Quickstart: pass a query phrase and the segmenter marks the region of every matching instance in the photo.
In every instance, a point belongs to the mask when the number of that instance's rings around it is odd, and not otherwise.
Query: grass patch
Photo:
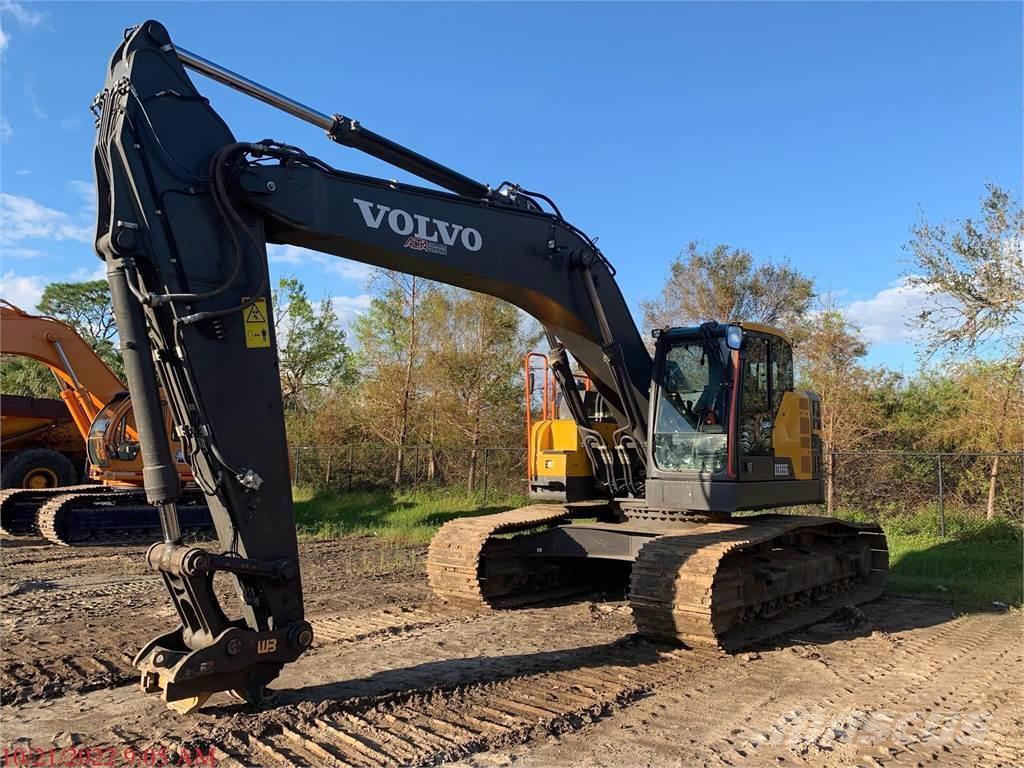
[[[991,609],[993,601],[1019,607],[1024,603],[1024,540],[1021,523],[1004,519],[988,521],[966,513],[946,512],[946,538],[939,538],[937,509],[927,508],[913,515],[885,516],[882,522],[890,547],[890,573],[887,590],[890,594],[940,600],[962,611]],[[409,543],[427,543],[441,525],[455,518],[495,513],[530,503],[525,496],[483,496],[450,489],[386,490],[344,492],[295,488],[294,494],[296,521],[301,539],[331,539],[346,535],[369,535]],[[854,522],[871,520],[856,510],[840,510],[837,516]]]
[[[481,495],[448,489],[388,490],[342,492],[326,489],[294,488],[293,495],[297,529],[302,539],[330,539],[345,535],[371,535],[415,543],[427,543],[442,524],[456,518],[494,513],[527,504],[529,499],[519,496],[497,496],[491,492],[485,500]]]
[[[1024,541],[1020,524],[1004,519],[989,521],[965,515],[946,515],[946,538],[939,538],[937,515],[927,511],[913,515],[895,517],[882,521],[890,547],[890,573],[888,588],[889,593],[934,599],[952,604],[958,610],[992,610],[994,600],[1010,606],[1021,606],[1024,595]]]

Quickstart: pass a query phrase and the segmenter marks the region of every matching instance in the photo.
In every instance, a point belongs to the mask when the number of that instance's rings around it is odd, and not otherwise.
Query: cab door
[[[773,431],[785,393],[794,387],[793,360],[791,346],[781,337],[748,333],[745,341],[742,371],[742,396],[739,435],[740,479],[751,480],[773,480],[782,477],[793,478],[793,468],[786,459],[783,473],[777,468],[773,444]]]
[[[773,479],[773,467],[772,428],[774,421],[771,393],[770,345],[768,337],[748,332],[745,338],[742,359],[742,383],[738,441],[739,447],[739,480],[765,481]]]

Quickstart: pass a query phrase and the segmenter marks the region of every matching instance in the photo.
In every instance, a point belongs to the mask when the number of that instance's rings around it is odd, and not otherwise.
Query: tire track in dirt
[[[1021,693],[1024,683],[1017,687],[1015,706],[997,707],[989,729],[983,751],[977,756],[976,765],[980,768],[1001,768],[1016,767],[1024,764],[1024,704]],[[1024,657],[1018,657],[1016,663],[1019,669],[1024,667]]]
[[[767,763],[805,765],[862,763],[870,765],[920,764],[940,758],[950,762],[957,752],[966,752],[964,764],[974,764],[994,709],[999,711],[1019,688],[1021,675],[1009,671],[1014,649],[1005,640],[1013,635],[1012,618],[975,617],[960,619],[934,632],[925,631],[881,660],[876,655],[852,653],[849,657],[848,686],[809,704],[782,712],[774,722],[768,722],[763,711],[756,726],[748,726],[708,745],[721,765],[763,764]],[[989,699],[991,707],[978,709],[981,698]]]
[[[778,713],[773,721],[765,711],[753,711],[746,713],[747,723],[741,728],[732,727],[729,734],[707,742],[708,758],[718,764],[731,765],[750,760],[758,761],[766,758],[758,750],[776,744],[782,739],[792,739],[794,730],[804,723],[822,723],[826,706],[816,703]],[[892,675],[900,676],[906,671],[903,666],[912,655],[919,653],[925,658],[930,647],[935,646],[946,648],[945,641],[964,620],[924,630],[916,635],[913,642],[880,659],[852,651],[853,658],[837,662],[825,662],[840,682],[840,690],[854,698],[863,697],[865,688],[889,686]],[[834,701],[826,699],[825,704],[832,706]],[[851,647],[856,649],[857,641],[852,641]],[[750,725],[751,719],[759,724]],[[718,729],[712,728],[711,733],[716,733]],[[736,723],[735,715],[730,722]],[[828,658],[818,653],[821,658]]]
[[[132,664],[133,657],[129,653],[111,654],[49,656],[44,649],[35,649],[32,660],[13,659],[0,662],[0,688],[3,704],[15,705],[30,701],[56,698],[72,692],[80,693],[132,684],[138,680],[138,672]],[[355,613],[338,613],[312,620],[314,631],[314,648],[392,637],[446,624],[471,622],[482,614],[452,612],[441,606],[429,607],[398,607]]]
[[[145,555],[146,548],[120,548],[114,553],[106,551],[95,554],[86,554],[79,550],[70,550],[58,548],[49,543],[43,546],[21,548],[14,550],[21,558],[0,558],[4,569],[28,566],[35,568],[46,565],[52,568],[53,564],[63,564],[78,570],[84,565],[88,567],[110,565],[116,562],[129,565],[142,562]]]
[[[77,585],[68,585],[57,582],[41,581],[17,585],[7,596],[0,597],[0,606],[8,618],[20,615],[30,617],[36,623],[60,620],[62,614],[75,610],[86,610],[93,613],[102,614],[109,610],[135,601],[141,596],[148,597],[161,587],[160,578],[153,576],[127,577],[95,584]]]
[[[122,743],[110,725],[129,728],[170,745],[185,738],[223,746],[232,732],[281,734],[300,723],[314,724],[314,716],[329,720],[349,705],[357,711],[383,707],[390,716],[401,704],[429,700],[447,702],[438,691],[488,691],[525,676],[584,670],[596,666],[619,646],[613,642],[629,632],[628,609],[623,603],[614,605],[572,604],[509,612],[472,614],[460,617],[465,623],[453,630],[446,624],[421,625],[414,620],[412,630],[369,643],[353,641],[342,651],[313,652],[286,668],[274,700],[258,711],[235,704],[208,707],[190,718],[181,718],[166,710],[155,697],[143,697],[128,688],[100,691],[8,709],[4,717],[8,732],[22,744],[44,744],[60,730],[73,731],[91,744]],[[610,705],[605,695],[562,693],[583,712],[597,702],[614,706],[614,695],[623,685],[614,672],[593,671],[593,681],[578,680],[581,690],[594,689],[601,680],[612,687]],[[537,711],[543,711],[556,724],[573,713],[559,709],[552,711],[539,701],[547,694],[545,682],[531,694],[538,697]],[[629,652],[632,664],[656,661],[657,652],[644,643]],[[246,752],[245,765],[264,763]],[[517,727],[497,727],[498,732],[517,732]],[[528,719],[537,712],[519,710]],[[519,700],[528,701],[532,695],[526,692]],[[438,710],[447,710],[449,703],[441,703]]]
[[[867,611],[896,634],[830,625],[815,627],[816,640],[790,638],[800,644],[763,649],[760,653],[715,659],[705,668],[691,671],[677,683],[656,686],[648,697],[581,732],[465,758],[458,765],[491,768],[517,763],[529,768],[580,765],[799,765],[806,766],[891,765],[1016,766],[1024,764],[1024,667],[1021,614],[971,616],[929,624],[941,612],[892,599]],[[821,748],[800,752],[817,738]]]
[[[269,766],[341,765],[356,768],[434,764],[501,747],[510,747],[550,735],[580,730],[692,672],[694,654],[630,637],[607,645],[599,655],[590,648],[543,655],[544,659],[514,661],[517,672],[501,679],[493,668],[485,679],[457,686],[409,690],[346,700],[322,702],[314,707],[288,705],[261,715],[237,716],[232,723],[203,734],[202,738],[218,744],[241,764]]]

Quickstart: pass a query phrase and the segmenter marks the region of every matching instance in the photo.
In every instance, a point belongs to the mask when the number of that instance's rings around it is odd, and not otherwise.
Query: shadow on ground
[[[435,690],[484,683],[492,684],[520,676],[578,670],[600,670],[606,667],[640,667],[663,662],[666,652],[677,650],[677,646],[648,640],[633,632],[611,642],[558,650],[504,655],[463,657],[383,670],[362,679],[344,679],[298,689],[281,690],[270,701],[258,708],[241,705],[210,707],[211,714],[272,709],[286,704],[344,702],[349,706],[362,697],[367,697],[367,704],[376,703],[382,694],[393,701]],[[771,642],[757,646],[762,652],[795,646],[824,645],[870,636],[873,632],[895,633],[942,624],[954,616],[949,608],[932,602],[883,597],[873,603],[858,608],[844,607],[825,620],[802,630],[791,632]],[[728,664],[743,653],[718,656],[694,652],[694,664]]]

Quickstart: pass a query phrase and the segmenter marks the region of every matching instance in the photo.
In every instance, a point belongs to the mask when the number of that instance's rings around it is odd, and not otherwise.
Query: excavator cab
[[[109,484],[137,487],[142,481],[142,473],[138,460],[141,449],[129,392],[121,392],[104,406],[90,424],[86,443],[90,475],[93,479],[105,481]],[[164,403],[169,438],[179,472],[185,482],[191,482],[191,469],[185,461],[181,447],[174,435],[170,412]]]
[[[116,461],[134,461],[139,451],[138,437],[135,429],[129,394],[125,392],[114,397],[97,415],[90,425],[87,441],[87,451],[90,463],[97,468],[107,469]]]
[[[817,394],[794,388],[792,342],[781,329],[755,323],[706,323],[701,326],[657,329],[649,417],[651,428],[645,488],[649,507],[666,512],[697,511],[726,514],[741,510],[822,502],[820,407]],[[530,433],[530,495],[537,500],[575,502],[598,496],[593,467],[573,419],[552,410],[549,415],[533,424]],[[616,424],[612,418],[602,418],[605,409],[598,391],[586,390],[583,398],[588,424],[612,448]]]
[[[650,405],[651,434],[646,489],[648,505],[670,511],[689,510],[728,514],[737,511],[822,502],[820,401],[815,393],[795,389],[791,339],[780,329],[756,323],[706,323],[698,327],[662,329],[654,333],[656,343]]]
[[[704,339],[700,337],[684,336],[665,345],[658,401],[656,405],[652,446],[655,465],[669,471],[695,471],[714,474],[725,471],[728,461],[727,415],[730,407],[727,383],[731,370],[723,338]]]

